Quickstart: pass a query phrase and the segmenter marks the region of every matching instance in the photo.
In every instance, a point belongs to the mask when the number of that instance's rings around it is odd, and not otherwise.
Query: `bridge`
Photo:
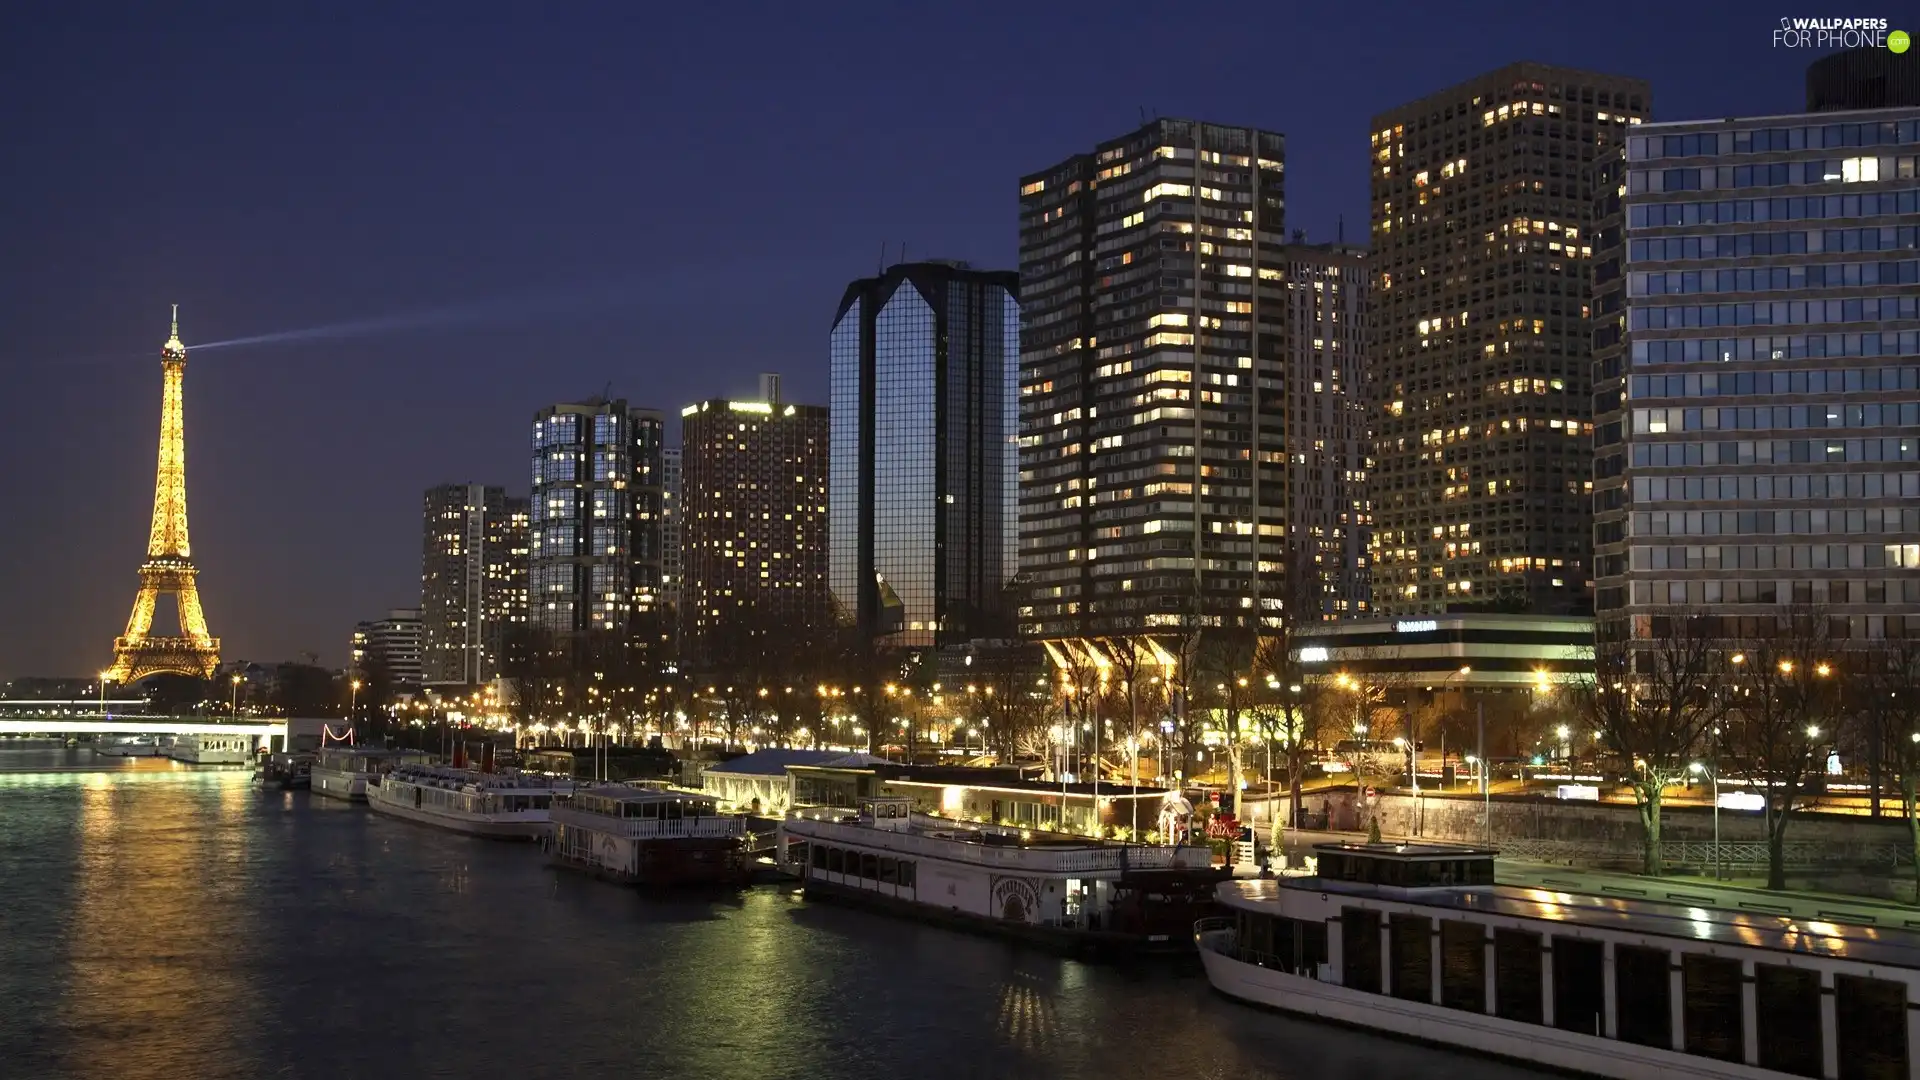
[[[114,715],[95,712],[64,715],[22,715],[24,709],[0,706],[0,735],[66,736],[81,735],[242,735],[260,738],[269,749],[286,749],[292,739],[308,738],[317,744],[325,727],[331,726],[336,734],[344,734],[346,721],[309,718],[267,718],[228,720],[198,716],[176,716]]]

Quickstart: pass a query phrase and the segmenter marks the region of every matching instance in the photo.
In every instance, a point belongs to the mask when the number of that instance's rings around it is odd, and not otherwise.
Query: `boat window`
[[[1687,1053],[1733,1062],[1744,1062],[1744,1013],[1742,999],[1741,963],[1735,959],[1697,954],[1687,954],[1682,957],[1685,1045]]]
[[[1905,1080],[1909,1076],[1906,1011],[1906,987],[1904,983],[1849,975],[1836,975],[1837,1049],[1842,1080]]]
[[[827,850],[826,868],[828,872],[838,874],[844,872],[844,856],[841,849],[831,848]]]
[[[673,820],[681,819],[683,815],[683,807],[681,803],[677,801],[672,801],[664,804],[665,815],[668,819]]]
[[[1543,1022],[1542,974],[1543,970],[1542,941],[1539,935],[1516,930],[1496,929],[1494,938],[1496,1015],[1505,1019],[1526,1023],[1539,1024]]]
[[[878,860],[875,854],[864,854],[860,856],[859,871],[860,876],[867,879],[877,879],[878,873]]]
[[[1390,969],[1392,977],[1392,996],[1407,1000],[1432,1002],[1432,919],[1424,915],[1392,914],[1389,918]]]
[[[1821,1077],[1823,1069],[1823,1039],[1812,1036],[1822,1031],[1820,978],[1817,971],[1762,963],[1755,964],[1756,987],[1756,1018],[1759,1064],[1762,1069],[1808,1077]]]
[[[1604,949],[1600,942],[1556,936],[1552,940],[1554,1026],[1560,1029],[1603,1037],[1604,985]]]
[[[1615,945],[1615,986],[1614,1003],[1618,1038],[1623,1041],[1647,1046],[1671,1049],[1673,1045],[1671,995],[1670,956],[1668,950],[1635,946]]]
[[[883,856],[879,858],[878,869],[878,880],[883,883],[890,884],[896,883],[896,863],[893,858]]]
[[[1371,993],[1381,993],[1380,919],[1377,912],[1366,908],[1344,907],[1341,912],[1341,931],[1343,950],[1342,969],[1342,985],[1351,989]]]
[[[1297,969],[1299,973],[1319,978],[1319,968],[1328,962],[1328,941],[1326,923],[1317,921],[1297,921],[1298,933]]]
[[[657,819],[660,815],[661,808],[658,804],[652,803],[641,804],[641,812],[640,816],[647,819]]]
[[[811,863],[814,868],[823,870],[827,868],[827,849],[815,844],[811,849]]]
[[[1486,930],[1481,924],[1457,921],[1442,921],[1441,927],[1441,1004],[1446,1007],[1484,1013],[1486,1009]]]
[[[907,860],[899,860],[897,865],[898,883],[902,888],[912,888],[916,885],[915,863]]]

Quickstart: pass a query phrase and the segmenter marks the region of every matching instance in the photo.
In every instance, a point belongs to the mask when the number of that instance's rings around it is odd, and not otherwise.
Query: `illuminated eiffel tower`
[[[147,558],[139,570],[140,588],[124,634],[114,641],[114,661],[104,678],[119,683],[134,682],[154,674],[174,673],[211,678],[219,665],[219,641],[208,633],[195,582],[197,571],[190,554],[185,483],[183,392],[186,350],[178,335],[177,308],[174,304],[172,333],[162,348],[163,396],[155,494]],[[175,597],[181,636],[154,636],[151,631],[157,599],[164,593]]]

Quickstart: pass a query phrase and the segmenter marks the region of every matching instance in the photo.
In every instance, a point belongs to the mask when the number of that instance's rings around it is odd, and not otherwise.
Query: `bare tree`
[[[1597,643],[1594,652],[1594,673],[1570,688],[1571,702],[1584,723],[1601,734],[1603,742],[1623,760],[1635,798],[1643,835],[1643,873],[1657,876],[1662,870],[1662,801],[1664,790],[1686,779],[1691,759],[1724,710],[1724,653],[1715,631],[1718,621],[1706,616],[1685,613],[1653,617],[1647,626],[1652,636]]]
[[[1915,877],[1914,904],[1920,904],[1920,639],[1904,638],[1881,640],[1859,657],[1858,682],[1862,717],[1876,742],[1880,763],[1894,770],[1901,788],[1903,816],[1908,827]]]
[[[1768,843],[1768,889],[1785,889],[1784,838],[1809,782],[1825,765],[1826,749],[1838,735],[1844,714],[1840,708],[1838,643],[1829,637],[1830,621],[1822,612],[1798,609],[1776,620],[1772,632],[1742,640],[1728,661],[1733,670],[1726,738],[1735,770],[1765,797],[1764,818]]]

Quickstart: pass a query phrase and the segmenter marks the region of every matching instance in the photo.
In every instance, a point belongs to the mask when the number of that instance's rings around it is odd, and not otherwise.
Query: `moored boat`
[[[1213,868],[1205,846],[1159,846],[1113,842],[1090,837],[964,822],[914,812],[909,797],[879,797],[865,800],[860,811],[799,807],[782,821],[778,857],[802,876],[807,896],[856,902],[1070,951],[1109,954],[1190,952],[1193,920],[1213,911],[1213,888],[1228,872]]]
[[[310,787],[312,765],[315,759],[315,754],[301,752],[289,753],[282,752],[266,757],[256,768],[253,780],[265,790],[287,790],[306,789]]]
[[[114,757],[147,757],[158,756],[162,750],[153,736],[133,736],[95,742],[92,748],[95,755]]]
[[[255,737],[251,735],[203,734],[177,735],[171,745],[164,749],[165,756],[187,764],[237,765],[253,763],[255,759]]]
[[[367,802],[368,783],[376,783],[382,773],[406,764],[424,764],[431,756],[422,751],[333,746],[320,750],[311,768],[311,791],[315,794],[356,802]]]
[[[1920,1031],[1920,935],[1901,930],[1810,922],[1744,911],[1494,884],[1492,851],[1443,845],[1321,844],[1316,876],[1222,883],[1218,895],[1231,917],[1200,922],[1194,933],[1212,986],[1238,1000],[1395,1035],[1617,1080],[1657,1077],[1745,1080],[1782,1076],[1915,1078],[1913,1048]]]
[[[410,764],[393,769],[368,789],[367,802],[374,811],[406,820],[488,838],[530,840],[545,836],[550,828],[550,811],[555,800],[564,797],[573,790],[572,781],[510,770],[490,773],[477,770]]]
[[[553,829],[546,846],[555,865],[581,870],[602,878],[641,885],[742,884],[749,878],[745,818],[718,813],[718,799],[697,793],[646,787],[611,785],[576,791],[569,799],[555,804],[550,813]]]

